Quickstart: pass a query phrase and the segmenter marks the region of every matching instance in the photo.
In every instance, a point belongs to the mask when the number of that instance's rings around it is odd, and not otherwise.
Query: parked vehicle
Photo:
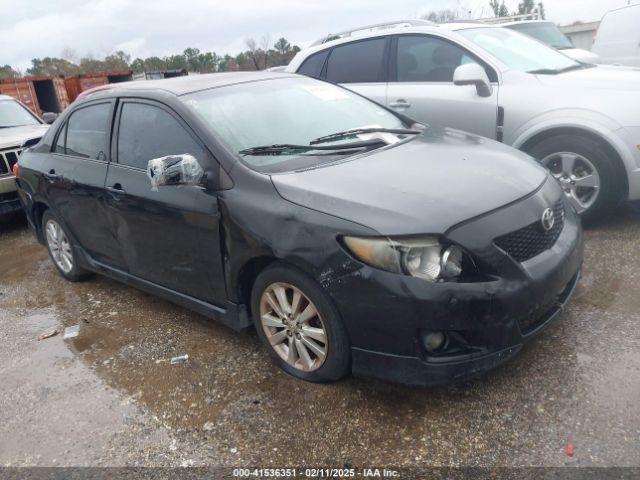
[[[602,63],[640,67],[640,4],[634,4],[607,12],[601,20],[593,45],[593,52],[599,55]]]
[[[587,50],[575,48],[569,38],[561,32],[557,25],[553,22],[541,20],[531,20],[527,21],[519,21],[503,23],[500,26],[528,35],[559,51],[575,60],[586,63],[599,63],[600,59],[598,55]]]
[[[556,316],[574,291],[582,261],[583,238],[579,221],[557,182],[527,155],[493,141],[462,132],[425,127],[338,86],[297,75],[244,72],[133,83],[98,92],[74,103],[37,146],[25,151],[19,161],[19,190],[31,227],[63,277],[74,282],[89,272],[98,272],[166,298],[241,330],[253,324],[278,364],[289,374],[310,381],[336,380],[351,371],[419,385],[445,383],[483,372],[509,359]]]
[[[453,127],[501,141],[531,154],[548,167],[559,181],[575,209],[587,220],[600,217],[624,199],[640,200],[640,109],[640,72],[630,69],[589,65],[577,62],[529,37],[507,29],[478,23],[434,25],[419,21],[406,21],[332,35],[296,55],[286,70],[338,83],[420,121]]]
[[[48,127],[26,107],[12,97],[0,95],[0,221],[9,215],[22,211],[16,188],[13,171],[15,165],[25,143],[39,139],[46,131]]]

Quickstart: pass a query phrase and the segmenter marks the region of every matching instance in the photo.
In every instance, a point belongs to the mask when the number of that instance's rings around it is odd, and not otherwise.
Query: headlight
[[[395,273],[403,273],[430,281],[435,281],[439,279],[449,279],[457,277],[462,273],[463,251],[455,245],[443,246],[436,237],[426,237],[414,239],[399,239],[354,237],[344,236],[343,240],[345,245],[354,257],[368,265]]]

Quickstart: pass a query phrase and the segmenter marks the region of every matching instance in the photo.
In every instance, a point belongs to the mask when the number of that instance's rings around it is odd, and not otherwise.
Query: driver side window
[[[205,151],[173,116],[161,108],[144,103],[127,102],[122,105],[119,124],[117,145],[118,163],[145,170],[149,160],[170,155],[190,154],[202,163],[205,158]]]
[[[454,44],[435,37],[423,35],[404,35],[397,38],[397,49],[396,60],[397,82],[453,82],[454,71],[461,65],[469,63],[479,63],[463,49]]]

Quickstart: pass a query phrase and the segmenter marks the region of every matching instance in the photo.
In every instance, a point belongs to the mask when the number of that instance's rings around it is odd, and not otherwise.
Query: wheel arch
[[[301,258],[295,257],[280,258],[272,254],[262,254],[246,260],[238,270],[235,276],[230,281],[232,286],[231,291],[233,296],[232,301],[237,302],[246,306],[248,314],[251,315],[251,297],[253,286],[258,276],[267,268],[277,263],[291,267],[297,270],[315,280],[318,278],[313,273],[316,269]]]
[[[32,213],[34,224],[36,231],[36,235],[39,242],[44,245],[45,244],[44,233],[42,227],[42,221],[44,214],[51,207],[44,202],[39,200],[35,201],[32,207]]]
[[[251,317],[251,295],[253,286],[258,275],[268,267],[276,262],[280,261],[277,257],[270,255],[261,255],[249,259],[239,268],[236,276],[236,280],[232,281],[234,296],[233,300],[237,301],[245,306],[249,317]]]
[[[585,137],[597,142],[604,148],[613,159],[620,179],[623,180],[624,198],[628,198],[629,192],[629,178],[626,163],[622,154],[615,144],[597,130],[580,126],[563,126],[561,127],[553,127],[540,131],[534,133],[527,137],[522,137],[515,142],[513,146],[523,151],[528,152],[536,145],[549,138],[560,135],[577,135]]]

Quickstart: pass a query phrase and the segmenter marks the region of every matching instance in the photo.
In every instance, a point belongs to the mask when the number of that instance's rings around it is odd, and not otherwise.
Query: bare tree
[[[250,58],[253,63],[255,70],[260,70],[260,65],[259,60],[261,55],[260,50],[254,38],[249,38],[244,41],[248,49],[246,55]]]
[[[74,64],[78,64],[79,62],[80,57],[78,55],[76,51],[69,47],[64,47],[59,57],[67,61]]]
[[[265,70],[268,66],[269,55],[269,51],[271,43],[271,36],[269,34],[262,36],[261,43],[261,47],[263,54],[264,67],[263,67]]]
[[[450,9],[442,9],[444,10],[432,11],[421,16],[421,18],[431,21],[435,23],[444,23],[454,21],[460,19],[460,16],[456,10]]]

